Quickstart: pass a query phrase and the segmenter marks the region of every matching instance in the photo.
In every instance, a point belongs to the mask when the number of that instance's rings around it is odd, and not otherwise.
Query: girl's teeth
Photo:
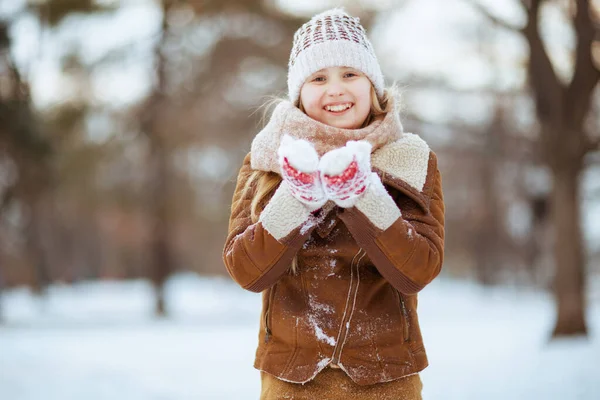
[[[350,103],[345,105],[333,106],[329,106],[325,108],[329,111],[339,112],[351,107]]]

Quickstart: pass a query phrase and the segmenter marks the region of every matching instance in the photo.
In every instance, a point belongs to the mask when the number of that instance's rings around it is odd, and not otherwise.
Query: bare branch
[[[524,28],[513,24],[494,15],[485,7],[478,2],[478,0],[463,0],[475,9],[481,14],[494,24],[505,29],[516,32],[520,33]]]
[[[594,64],[593,59],[592,48],[596,32],[589,0],[576,0],[577,10],[573,20],[573,25],[576,34],[577,42],[575,57],[575,70],[573,78],[568,88],[567,95],[567,103],[572,107],[575,123],[581,125],[589,108],[593,92],[597,84],[600,80],[600,72]]]

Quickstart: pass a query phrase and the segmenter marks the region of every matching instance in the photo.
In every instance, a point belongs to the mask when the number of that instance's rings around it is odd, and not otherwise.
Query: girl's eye
[[[317,77],[312,80],[318,82],[322,82],[326,79],[323,77]]]
[[[349,76],[356,76],[358,75],[352,72],[349,72],[344,75]]]

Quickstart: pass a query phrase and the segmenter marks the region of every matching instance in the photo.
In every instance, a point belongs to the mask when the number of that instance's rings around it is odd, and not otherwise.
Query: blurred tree
[[[553,180],[550,196],[550,214],[554,236],[554,258],[556,267],[553,288],[557,303],[558,316],[552,337],[576,334],[588,334],[585,319],[585,301],[586,277],[583,247],[580,208],[580,176],[585,166],[586,157],[600,150],[600,139],[596,132],[590,131],[590,124],[586,124],[593,98],[600,76],[600,61],[593,51],[594,46],[598,45],[599,27],[599,11],[587,0],[572,0],[566,10],[570,15],[576,42],[572,76],[569,82],[563,83],[557,74],[541,35],[539,23],[543,6],[551,0],[522,0],[521,4],[528,19],[524,27],[519,27],[497,17],[477,2],[472,2],[482,13],[497,25],[523,35],[529,47],[528,78],[534,101],[536,114],[541,128],[539,142],[544,163],[549,167]]]
[[[19,202],[22,216],[24,221],[23,232],[25,239],[26,253],[35,272],[34,288],[40,294],[49,282],[48,268],[41,244],[38,227],[41,221],[41,208],[44,200],[43,195],[51,178],[49,166],[52,153],[50,143],[40,130],[37,116],[33,109],[28,83],[23,80],[12,58],[10,50],[11,42],[6,21],[0,21],[0,71],[6,71],[0,75],[3,85],[0,95],[0,152],[15,169],[15,178],[3,191],[0,206],[0,217],[11,202]]]
[[[47,27],[58,27],[63,20],[70,16],[91,14],[115,9],[117,5],[106,2],[99,2],[95,0],[37,0],[33,1],[29,0],[27,4],[27,10],[37,13],[40,18]]]
[[[59,106],[50,112],[45,113],[35,109],[29,89],[29,67],[36,62],[40,53],[30,52],[27,59],[18,66],[13,57],[18,52],[12,48],[14,43],[9,32],[12,24],[17,24],[20,20],[35,17],[40,31],[58,29],[61,22],[69,15],[98,12],[115,8],[107,5],[99,5],[92,1],[41,0],[27,3],[0,22],[0,127],[0,159],[4,176],[13,168],[12,178],[0,193],[0,214],[3,229],[13,224],[18,234],[13,237],[14,243],[21,247],[20,238],[23,238],[21,254],[16,256],[28,268],[24,270],[15,264],[4,281],[30,283],[38,293],[56,276],[57,264],[61,270],[72,263],[54,256],[67,240],[61,242],[59,233],[62,221],[57,216],[57,187],[64,177],[59,166],[67,154],[61,146],[66,136],[64,132],[74,132],[73,126],[81,127],[84,107]],[[88,264],[92,264],[98,257],[87,257]],[[52,121],[47,116],[61,114],[61,118],[56,118]],[[69,174],[80,174],[81,170],[73,169]],[[10,224],[6,224],[8,215],[14,221]],[[82,248],[81,243],[70,250]],[[51,122],[60,121],[60,126]],[[11,266],[4,263],[6,269]]]
[[[172,235],[172,225],[168,207],[168,199],[172,194],[169,183],[171,176],[169,165],[170,152],[166,138],[167,133],[164,129],[164,115],[162,111],[167,105],[167,60],[165,52],[165,45],[168,40],[168,14],[174,2],[166,0],[161,2],[162,17],[159,35],[154,52],[154,68],[156,75],[153,89],[142,111],[141,126],[142,132],[147,136],[150,148],[149,155],[150,174],[148,196],[150,203],[149,211],[151,220],[150,256],[149,260],[150,276],[154,286],[156,296],[155,313],[159,316],[166,315],[164,291],[164,285],[167,279],[174,269],[169,237]],[[177,131],[170,131],[172,135],[177,135]]]
[[[495,284],[499,280],[498,275],[508,263],[506,261],[508,252],[507,235],[505,227],[506,214],[501,205],[498,186],[498,180],[496,176],[498,166],[506,159],[501,141],[506,137],[506,128],[504,124],[504,114],[501,103],[497,103],[492,123],[482,132],[482,143],[480,153],[479,168],[476,168],[481,194],[473,220],[476,225],[476,229],[472,243],[475,256],[477,274],[480,282],[487,285]]]
[[[209,149],[234,147],[237,152],[247,142],[237,140],[253,131],[248,122],[248,108],[261,94],[252,93],[252,101],[244,103],[247,87],[240,78],[248,72],[240,68],[246,60],[264,59],[263,65],[285,65],[289,52],[288,46],[276,41],[277,46],[261,43],[261,38],[252,37],[252,31],[261,20],[266,28],[272,30],[287,25],[286,34],[290,39],[299,20],[295,17],[285,15],[267,1],[241,1],[164,1],[160,2],[162,15],[160,31],[154,49],[154,87],[141,110],[140,126],[149,143],[149,215],[152,221],[150,244],[150,273],[156,292],[156,313],[162,316],[165,312],[163,286],[169,275],[177,268],[176,261],[183,258],[176,255],[174,245],[183,240],[190,242],[194,252],[200,250],[200,257],[186,257],[196,263],[200,262],[214,267],[199,266],[201,270],[221,271],[219,249],[225,234],[223,218],[227,211],[221,198],[225,197],[223,187],[229,192],[231,185],[215,184],[210,182],[211,171],[203,171],[202,181],[190,183],[203,206],[201,210],[201,232],[187,232],[194,237],[192,241],[178,234],[191,222],[181,207],[182,187],[177,182],[177,173],[172,167],[177,159],[189,160],[194,148]],[[194,54],[195,48],[181,47],[196,35],[201,26],[216,25],[217,37],[207,53]],[[229,99],[225,96],[233,90],[239,94],[238,98]],[[204,67],[194,68],[187,74],[190,64]],[[189,175],[191,166],[183,164]],[[178,215],[184,216],[180,224]]]

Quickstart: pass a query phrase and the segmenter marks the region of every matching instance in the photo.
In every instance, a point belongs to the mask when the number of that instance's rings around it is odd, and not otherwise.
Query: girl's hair
[[[250,209],[250,214],[252,223],[256,223],[259,219],[260,213],[266,204],[266,201],[279,185],[282,179],[277,173],[269,171],[253,170],[247,180],[242,193],[242,198],[246,198],[250,190],[254,189]],[[369,114],[360,128],[363,128],[369,125],[374,121],[382,118],[389,112],[398,112],[398,109],[393,109],[397,103],[399,98],[399,91],[395,85],[385,89],[382,99],[379,99],[372,84],[371,86],[371,106]],[[269,109],[285,99],[276,97],[268,100],[260,108],[264,108],[263,116],[260,124],[265,125],[266,116]],[[297,257],[294,257],[291,267],[292,274],[297,272]],[[305,109],[299,99],[296,105],[301,111],[305,113]]]

